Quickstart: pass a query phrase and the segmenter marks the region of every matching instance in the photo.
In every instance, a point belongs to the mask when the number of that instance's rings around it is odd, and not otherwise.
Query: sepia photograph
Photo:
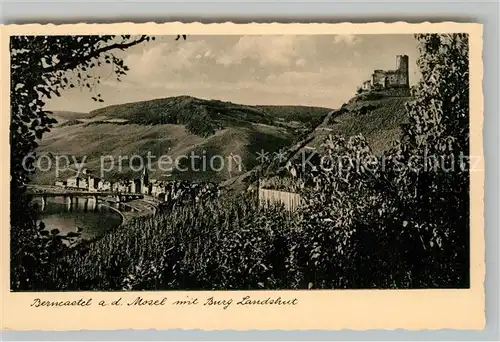
[[[166,35],[19,35],[10,37],[10,288],[12,292],[222,290],[459,289],[470,288],[470,202],[469,175],[478,162],[469,152],[469,37],[467,33],[278,35],[195,35],[181,33]]]

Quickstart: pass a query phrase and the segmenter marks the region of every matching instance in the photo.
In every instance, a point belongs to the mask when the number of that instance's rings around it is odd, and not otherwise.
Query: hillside
[[[290,146],[287,150],[287,160],[305,160],[310,153],[314,153],[329,135],[341,135],[345,137],[360,134],[364,136],[375,154],[379,154],[388,149],[401,135],[401,125],[405,123],[407,119],[405,104],[412,99],[408,90],[402,89],[374,91],[357,95],[343,105],[340,109],[330,112],[317,127]],[[254,184],[259,178],[272,176],[279,172],[286,161],[279,164],[275,162],[268,163],[258,167],[244,174],[233,178],[224,183],[234,189],[244,189],[250,184]]]
[[[275,151],[283,147],[287,147],[295,137],[283,128],[250,125],[246,127],[233,127],[220,130],[208,137],[201,137],[188,132],[184,126],[171,124],[150,126],[131,124],[79,124],[56,128],[45,136],[39,150],[45,152],[49,152],[53,155],[64,155],[75,156],[79,162],[86,156],[85,167],[99,174],[101,156],[112,156],[115,166],[111,171],[106,173],[105,179],[115,180],[138,177],[141,172],[135,172],[131,169],[129,160],[123,159],[121,171],[119,166],[118,156],[131,159],[134,155],[140,156],[147,162],[148,151],[154,156],[152,178],[161,178],[171,174],[170,178],[190,180],[205,180],[220,181],[251,170],[257,163],[256,158],[256,153],[263,149],[270,151]],[[171,167],[179,156],[190,156],[192,152],[197,159],[195,166],[190,166],[190,159],[179,160],[180,166],[188,171],[163,172],[158,166],[159,157],[163,155],[171,157]],[[202,157],[205,157],[205,162],[208,166],[214,154],[223,157],[224,167],[220,172],[211,172],[209,166],[206,172],[202,172]],[[52,184],[55,180],[54,172],[36,174],[34,183],[45,184]],[[235,162],[229,167],[230,153],[241,158],[241,165]],[[218,169],[222,166],[219,159],[214,159],[214,168]],[[133,168],[139,169],[140,164],[132,164]],[[110,161],[112,157],[106,157],[105,161]],[[164,170],[168,169],[169,165],[165,164]],[[196,172],[191,170],[201,170]]]
[[[289,127],[296,127],[297,125],[304,124],[310,128],[314,128],[320,124],[328,113],[331,112],[331,109],[319,107],[299,106],[269,106],[255,106],[260,109],[263,110],[271,116],[276,123]]]
[[[315,130],[308,138],[311,139],[306,145],[309,150],[316,148],[326,139],[329,134],[334,135],[342,135],[346,137],[359,134],[363,135],[366,139],[372,150],[375,154],[379,154],[391,147],[392,143],[398,139],[401,133],[401,125],[404,124],[407,118],[405,105],[411,98],[409,91],[402,89],[394,89],[396,90],[374,91],[357,95],[345,104],[339,109],[331,113]]]
[[[57,126],[62,127],[63,127],[75,125],[82,124],[83,122],[83,121],[75,119],[70,119],[72,120],[68,120],[61,123],[60,124],[58,120],[59,125]]]
[[[179,161],[180,168],[188,168],[188,171],[161,171],[156,163],[151,178],[222,181],[247,172],[258,164],[257,153],[263,150],[272,153],[282,148],[286,148],[299,139],[302,134],[311,130],[310,126],[316,122],[321,121],[331,109],[295,106],[248,106],[213,100],[204,100],[186,96],[112,106],[95,110],[81,119],[71,119],[57,126],[44,136],[38,151],[59,155],[75,156],[79,162],[85,155],[86,159],[85,167],[99,175],[101,156],[112,156],[118,164],[118,156],[130,157],[137,155],[146,160],[149,151],[154,157],[153,161],[158,161],[159,156],[166,155],[174,162],[179,156],[190,156],[192,152],[197,159],[192,167],[190,160],[185,158]],[[116,167],[104,176],[111,180],[138,177],[140,173],[131,169],[129,161],[124,160],[121,171]],[[208,164],[214,155],[222,156],[225,164],[221,171],[199,171],[203,166],[202,156]],[[41,184],[52,184],[56,178],[54,172],[35,174],[33,182]],[[230,167],[229,160],[233,156],[241,157],[241,167],[235,160]],[[214,159],[214,169],[220,168],[220,159]],[[60,176],[65,178],[73,173],[69,172]],[[311,122],[306,121],[309,116]],[[139,166],[134,164],[132,168]]]
[[[186,96],[105,107],[90,113],[80,120],[74,119],[56,127],[44,137],[39,150],[57,155],[72,155],[80,159],[86,155],[88,169],[99,173],[101,156],[110,155],[118,163],[118,156],[132,157],[139,154],[145,161],[149,151],[157,162],[160,155],[168,155],[174,163],[177,157],[194,155],[197,159],[193,165],[187,157],[179,161],[179,165],[188,171],[161,171],[156,163],[152,163],[155,170],[151,178],[220,181],[234,189],[244,188],[260,177],[274,175],[284,164],[270,163],[261,164],[257,157],[262,150],[272,154],[284,148],[289,159],[302,158],[302,153],[313,153],[330,133],[347,136],[361,134],[365,136],[373,151],[378,154],[389,148],[400,135],[400,127],[406,120],[405,103],[411,99],[408,91],[396,90],[365,93],[356,96],[336,110],[314,107],[292,106],[248,106],[213,100],[204,100]],[[116,167],[104,176],[111,180],[138,177],[140,172],[131,170],[129,162],[124,160],[121,171]],[[225,164],[221,171],[211,171],[208,166],[202,172],[203,162],[206,166],[215,155],[221,156]],[[50,184],[55,181],[54,172],[34,175],[34,183]],[[241,167],[235,162],[229,166],[231,155],[241,158]],[[222,166],[219,159],[214,159],[215,170]],[[213,132],[205,131],[207,125],[213,128]],[[131,165],[138,169],[140,165]]]
[[[50,111],[53,113],[49,115],[58,121],[59,125],[60,124],[67,121],[74,120],[79,120],[88,118],[89,114],[89,113],[82,112],[64,111]]]
[[[201,136],[208,136],[225,127],[242,126],[247,126],[251,123],[256,123],[293,128],[301,128],[318,125],[331,109],[315,107],[295,106],[256,106],[236,104],[217,100],[208,100],[196,98],[189,96],[172,97],[105,107],[90,112],[89,118],[122,119],[134,124],[156,125],[161,124],[178,124],[185,125],[189,132]],[[294,120],[296,124],[290,124]]]

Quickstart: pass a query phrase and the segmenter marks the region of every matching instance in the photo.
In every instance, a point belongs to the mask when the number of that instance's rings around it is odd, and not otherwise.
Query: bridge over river
[[[125,202],[137,199],[143,199],[144,195],[141,194],[97,191],[92,191],[76,190],[53,187],[45,186],[29,186],[27,191],[31,196],[42,199],[41,200],[42,211],[45,209],[48,197],[60,197],[64,198],[66,203],[70,205],[78,201],[79,197],[87,201],[90,207],[95,207],[99,198],[107,200],[111,200],[116,203]]]

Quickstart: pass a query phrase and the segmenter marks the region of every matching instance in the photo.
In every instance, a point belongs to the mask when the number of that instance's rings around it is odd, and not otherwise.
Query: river
[[[65,202],[64,198],[60,197],[48,197],[46,203],[45,207],[41,213],[40,221],[43,221],[47,230],[57,229],[64,234],[72,231],[75,232],[77,228],[81,229],[81,237],[85,239],[90,239],[102,236],[108,231],[119,226],[122,221],[122,217],[118,212],[107,205],[100,202],[94,204],[91,200],[84,198],[79,198],[71,203]],[[39,199],[35,199],[36,202],[40,203]]]

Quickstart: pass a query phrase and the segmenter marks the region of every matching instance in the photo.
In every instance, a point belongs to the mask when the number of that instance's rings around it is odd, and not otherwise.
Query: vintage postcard
[[[482,126],[483,122],[482,65],[482,25],[473,23],[397,23],[351,24],[206,24],[196,23],[134,24],[10,25],[1,27],[1,92],[3,141],[1,148],[3,164],[2,249],[2,330],[202,329],[207,330],[287,329],[355,330],[378,329],[481,329],[485,326]]]

